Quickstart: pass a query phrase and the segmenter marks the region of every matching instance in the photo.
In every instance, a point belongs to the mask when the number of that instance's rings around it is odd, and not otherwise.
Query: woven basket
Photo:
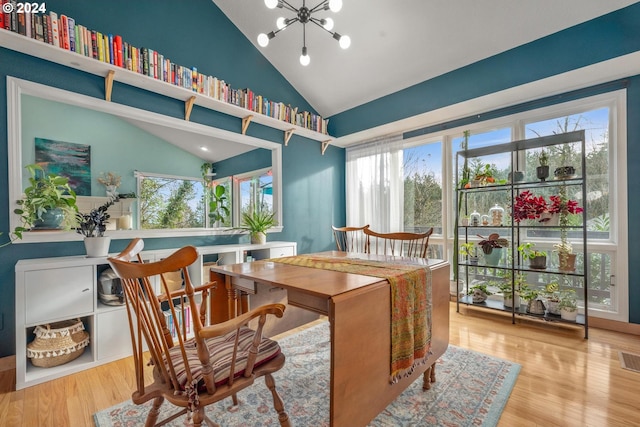
[[[85,330],[83,323],[78,319],[74,320],[69,320],[38,326],[33,330],[36,337],[32,342],[27,345],[27,357],[30,358],[33,365],[46,368],[61,365],[69,362],[79,357],[83,353],[85,348],[89,345],[89,335]]]

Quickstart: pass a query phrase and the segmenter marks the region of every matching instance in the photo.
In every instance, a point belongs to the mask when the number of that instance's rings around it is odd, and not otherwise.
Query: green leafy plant
[[[549,301],[560,302],[559,285],[557,282],[551,282],[551,283],[546,284],[544,289],[543,294]]]
[[[108,212],[108,208],[118,201],[118,197],[111,198],[105,203],[99,207],[91,210],[88,214],[77,213],[76,217],[78,222],[78,226],[76,229],[77,233],[81,234],[86,237],[103,237],[106,230],[106,225],[109,221],[110,215]]]
[[[559,308],[564,309],[568,311],[573,311],[577,310],[577,300],[575,290],[571,289],[566,289],[560,292],[560,297]]]
[[[492,295],[492,292],[488,290],[488,286],[484,283],[480,283],[482,284],[476,284],[469,288],[468,295],[469,295],[473,294],[475,290],[479,290],[483,292],[486,296]]]
[[[76,195],[74,191],[69,185],[67,177],[46,173],[40,165],[30,164],[25,167],[30,172],[29,185],[24,191],[24,198],[16,202],[20,207],[13,211],[20,216],[22,224],[14,229],[14,235],[21,240],[24,231],[31,229],[38,221],[42,221],[43,214],[54,209],[60,209],[64,216],[61,226],[67,231],[76,226],[76,214],[78,210],[76,203]]]
[[[535,243],[527,242],[518,246],[517,250],[519,251],[523,258],[523,259],[527,259],[531,260],[537,257],[541,257],[542,256],[547,257],[547,252],[543,251],[539,251],[534,249]]]
[[[459,249],[459,253],[464,256],[468,256],[470,257],[477,256],[477,247],[475,243],[471,242],[467,242],[460,245]]]
[[[252,211],[248,210],[242,213],[242,226],[238,229],[248,230],[251,234],[258,233],[265,233],[270,228],[277,224],[275,217],[275,212],[270,212],[265,209],[257,209]]]
[[[201,165],[200,169],[205,187],[205,198],[209,208],[209,218],[212,223],[219,222],[223,224],[230,214],[230,212],[228,205],[228,198],[226,194],[226,188],[222,185],[216,185],[212,179],[213,175],[212,173],[213,169],[211,163],[206,162]]]
[[[548,166],[549,164],[549,158],[547,152],[543,149],[542,149],[538,157],[538,159],[541,167],[542,166]]]
[[[226,188],[221,185],[217,185],[210,193],[211,200],[209,202],[209,217],[211,221],[215,222],[219,221],[222,223],[230,214],[229,208],[226,205],[228,199],[226,195]]]

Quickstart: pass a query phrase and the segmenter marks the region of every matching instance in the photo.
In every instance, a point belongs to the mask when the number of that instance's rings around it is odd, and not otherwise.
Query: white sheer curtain
[[[361,226],[369,223],[371,229],[380,232],[395,232],[403,230],[403,166],[402,135],[397,135],[380,138],[346,150],[346,217],[348,226]]]

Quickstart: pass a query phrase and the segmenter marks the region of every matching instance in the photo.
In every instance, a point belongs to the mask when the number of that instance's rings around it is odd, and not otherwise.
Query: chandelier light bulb
[[[336,13],[340,11],[342,7],[342,0],[329,0],[329,7],[332,12]],[[265,2],[266,4],[267,0],[265,0]]]
[[[262,47],[266,47],[269,43],[269,37],[264,33],[262,33],[258,35],[257,40],[258,44]]]
[[[276,23],[276,25],[279,30],[283,29],[286,25],[286,21],[284,17],[278,17]]]
[[[346,49],[350,47],[351,41],[350,37],[346,35],[342,35],[339,41],[339,44],[342,49]]]
[[[278,0],[264,0],[264,2],[267,8],[272,9],[276,8],[278,4]]]
[[[302,48],[302,53],[300,57],[300,61],[301,65],[306,66],[308,66],[310,62],[310,58],[308,54],[307,53],[307,48],[305,47]]]
[[[334,22],[332,18],[326,18],[321,20],[321,22],[323,26],[327,31],[331,31],[332,30],[334,26]]]

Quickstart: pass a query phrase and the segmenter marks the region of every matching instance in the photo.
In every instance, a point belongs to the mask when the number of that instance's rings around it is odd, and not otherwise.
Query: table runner
[[[410,261],[400,259],[395,262],[380,261],[317,255],[299,255],[287,257],[270,259],[268,261],[308,267],[383,278],[389,280],[391,293],[391,355],[390,380],[393,384],[403,377],[410,376],[415,367],[423,363],[429,354],[431,339],[432,312],[431,289],[431,269],[427,266],[417,266]]]

